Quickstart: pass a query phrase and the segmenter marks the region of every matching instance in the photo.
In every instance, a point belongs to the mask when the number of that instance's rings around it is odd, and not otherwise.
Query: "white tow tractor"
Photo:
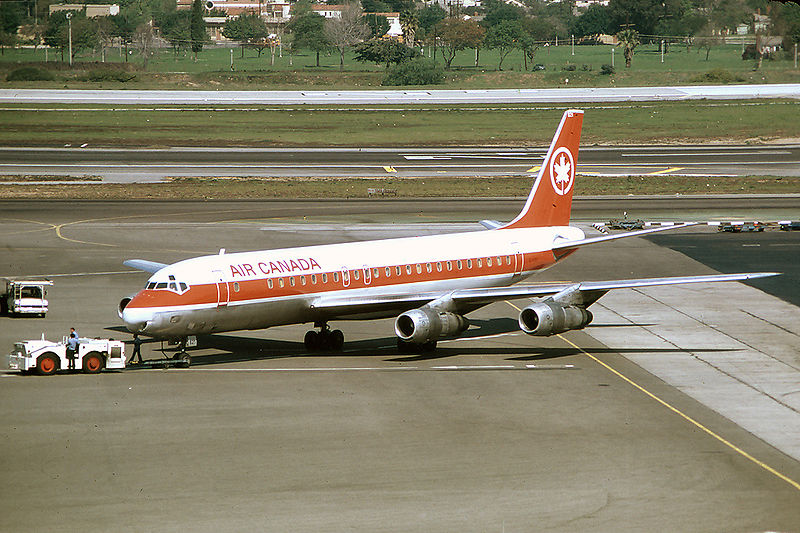
[[[28,340],[14,343],[14,352],[8,356],[9,369],[24,372],[34,371],[40,375],[51,375],[60,370],[81,370],[86,373],[98,373],[104,369],[124,369],[126,363],[124,342],[110,339],[100,339],[82,338],[78,339],[78,346],[74,354],[68,353],[68,340],[65,336],[61,342],[47,341],[42,334],[42,340]]]
[[[44,317],[48,310],[47,287],[52,286],[53,282],[49,280],[24,280],[6,279],[5,282],[5,292],[0,295],[0,312],[11,316],[20,315],[35,315]]]

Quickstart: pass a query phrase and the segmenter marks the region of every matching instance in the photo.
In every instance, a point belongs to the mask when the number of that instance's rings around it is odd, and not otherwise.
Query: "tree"
[[[611,21],[611,30],[614,31],[633,27],[642,34],[649,35],[654,35],[657,22],[665,15],[665,6],[661,0],[610,0],[608,7],[609,14]]]
[[[390,27],[387,16],[379,15],[375,13],[366,13],[364,16],[364,22],[370,28],[370,37],[381,37],[387,33]]]
[[[345,51],[363,40],[370,35],[370,30],[363,20],[363,12],[357,2],[345,6],[341,13],[341,17],[329,19],[325,20],[324,29],[325,35],[327,39],[340,53],[340,71],[343,70],[344,57]]]
[[[623,53],[626,64],[626,68],[630,68],[634,50],[640,43],[639,34],[636,30],[630,29],[625,29],[617,33],[617,38],[623,47]]]
[[[308,49],[316,53],[316,66],[319,67],[319,54],[329,48],[330,44],[325,34],[324,28],[325,22],[325,18],[320,15],[310,11],[293,17],[287,25],[287,30],[293,34],[293,46],[295,50],[303,48]]]
[[[403,33],[403,40],[407,46],[413,47],[415,42],[415,36],[417,29],[419,26],[419,18],[417,13],[412,9],[406,9],[400,13],[400,23]]]
[[[176,56],[182,50],[186,50],[189,46],[191,39],[190,29],[191,23],[191,12],[187,10],[179,10],[165,16],[160,27],[162,37],[170,43]]]
[[[418,15],[419,23],[419,28],[422,28],[427,34],[433,27],[446,18],[447,12],[437,4],[432,3],[419,11]]]
[[[203,48],[208,39],[205,23],[203,19],[204,9],[203,0],[193,0],[191,12],[190,37],[191,48],[195,61],[197,61],[197,55]]]
[[[577,37],[612,33],[611,26],[611,20],[607,7],[600,4],[591,4],[586,12],[574,19],[571,30],[573,34]]]
[[[223,34],[226,38],[238,41],[240,42],[241,52],[242,57],[244,57],[244,50],[246,45],[261,44],[257,48],[259,58],[264,48],[267,46],[267,39],[270,33],[266,23],[257,13],[243,13],[237,17],[227,20],[223,28]]]
[[[496,25],[489,28],[484,39],[484,44],[489,48],[498,50],[499,54],[499,59],[498,70],[502,70],[502,64],[504,59],[512,50],[521,46],[522,42],[526,39],[526,35],[519,20],[506,20]]]
[[[529,63],[533,65],[535,55],[544,42],[549,40],[552,36],[556,35],[556,31],[555,27],[549,18],[539,17],[526,17],[520,21],[526,37],[520,41],[520,49],[523,51],[526,71]]]
[[[69,11],[73,14],[71,19],[72,35],[72,60],[81,50],[95,48],[98,43],[96,25],[86,17],[84,13],[76,11]],[[44,36],[44,42],[49,46],[61,49],[62,61],[64,53],[69,46],[69,25],[65,11],[53,13],[50,17]]]
[[[442,21],[439,26],[438,34],[441,40],[443,46],[442,53],[445,60],[445,68],[449,70],[452,62],[457,52],[468,48],[475,49],[481,45],[485,31],[475,20],[464,20],[453,16]]]
[[[420,55],[417,51],[404,45],[394,40],[386,40],[374,38],[358,44],[353,47],[355,52],[355,60],[363,62],[374,62],[378,64],[385,64],[387,68],[393,63],[397,64]]]
[[[4,53],[5,46],[15,46],[16,40],[17,32],[22,20],[19,7],[17,4],[6,2],[0,4],[0,53]]]
[[[490,28],[499,24],[505,21],[516,21],[520,19],[525,15],[521,8],[506,3],[501,0],[486,0],[484,3],[485,16],[482,22],[485,28]]]
[[[146,69],[148,64],[149,57],[152,52],[153,44],[155,39],[155,35],[152,24],[148,21],[137,27],[134,36],[134,41],[135,45],[143,59],[143,68]]]

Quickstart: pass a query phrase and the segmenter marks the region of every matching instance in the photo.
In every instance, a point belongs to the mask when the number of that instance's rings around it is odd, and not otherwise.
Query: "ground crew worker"
[[[142,363],[141,348],[142,341],[139,337],[138,334],[134,334],[133,338],[133,342],[134,348],[130,359],[127,364],[134,364],[134,358],[138,356],[138,363]]]
[[[75,355],[78,350],[79,338],[77,333],[74,327],[70,329],[70,333],[67,342],[66,356],[68,360],[68,369],[75,369],[75,361],[76,355]]]

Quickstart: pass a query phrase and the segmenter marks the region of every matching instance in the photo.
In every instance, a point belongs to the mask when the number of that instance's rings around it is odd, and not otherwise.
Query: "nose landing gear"
[[[344,341],[344,336],[342,330],[330,330],[329,326],[325,323],[315,323],[315,327],[321,328],[319,332],[311,330],[306,333],[304,339],[305,348],[309,351],[341,351]]]

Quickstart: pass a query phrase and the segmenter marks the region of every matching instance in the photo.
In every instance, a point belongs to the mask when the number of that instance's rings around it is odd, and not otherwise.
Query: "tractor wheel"
[[[97,352],[91,352],[85,356],[84,355],[82,367],[84,373],[93,374],[99,373],[103,367],[103,358],[101,354]]]
[[[37,361],[36,370],[38,374],[43,376],[48,375],[52,375],[56,373],[58,369],[57,355],[50,353],[46,353],[39,357]]]

